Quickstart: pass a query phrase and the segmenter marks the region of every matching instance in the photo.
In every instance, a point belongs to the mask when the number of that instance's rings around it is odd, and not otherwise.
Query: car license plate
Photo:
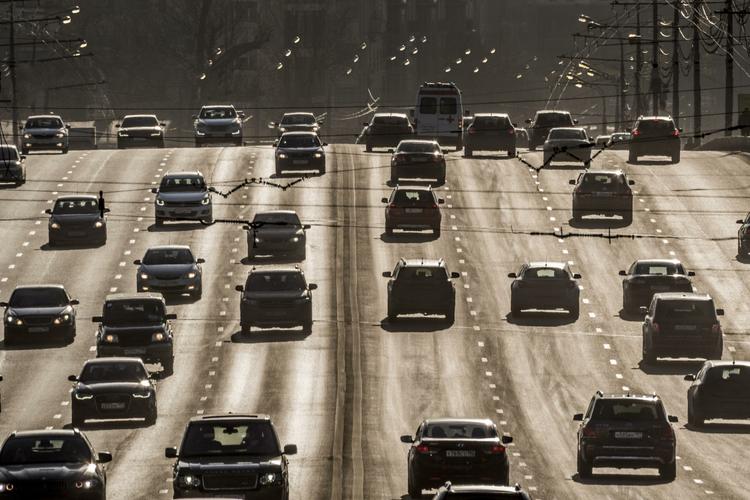
[[[405,213],[412,214],[420,214],[424,211],[420,208],[406,208],[405,211]]]
[[[475,457],[477,451],[473,450],[446,450],[446,457],[457,458],[462,458]]]
[[[692,331],[696,330],[696,326],[694,325],[676,325],[674,330],[681,331]]]
[[[124,354],[127,356],[138,356],[143,355],[147,352],[145,348],[132,348],[130,349],[124,349]]]
[[[605,192],[598,192],[593,194],[597,197],[610,197],[611,195],[611,193]]]
[[[73,231],[69,232],[69,235],[73,237],[80,237],[85,235],[86,234],[85,231]]]
[[[40,333],[49,332],[49,327],[29,327],[28,331],[31,333]]]
[[[188,214],[192,213],[192,210],[190,209],[186,209],[182,208],[184,209],[177,209],[176,208],[175,213],[180,214]]]
[[[102,410],[122,410],[126,407],[125,403],[116,402],[114,403],[103,403],[100,405]]]
[[[304,159],[300,160],[293,160],[293,164],[296,165],[303,165],[308,164],[308,160]]]
[[[615,432],[615,438],[618,439],[642,439],[644,433],[640,432],[632,432],[618,431],[620,432]]]

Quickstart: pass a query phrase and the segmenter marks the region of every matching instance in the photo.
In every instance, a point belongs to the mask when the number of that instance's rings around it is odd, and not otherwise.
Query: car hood
[[[208,195],[207,191],[192,191],[188,192],[159,192],[156,197],[167,202],[191,202],[200,201]]]
[[[95,466],[87,463],[69,463],[59,464],[52,463],[48,464],[24,465],[12,465],[0,467],[0,482],[25,481],[56,480],[71,480],[78,479],[85,476],[91,477],[95,476]]]
[[[276,238],[291,237],[297,235],[301,236],[304,235],[304,231],[302,231],[300,226],[267,225],[269,226],[262,226],[254,230],[255,236],[259,238]],[[254,233],[251,229],[250,234]]]
[[[19,308],[9,307],[8,310],[13,312],[14,315],[20,318],[31,316],[49,316],[62,314],[68,306],[63,306],[61,307],[43,307],[23,308]]]
[[[215,471],[224,471],[228,470],[239,471],[257,470],[260,471],[281,471],[282,467],[282,462],[280,458],[276,457],[261,456],[255,457],[244,457],[235,456],[231,457],[220,457],[204,458],[192,457],[179,460],[178,467],[182,471],[189,471],[193,473],[199,473]]]
[[[80,383],[76,386],[76,390],[94,394],[101,394],[124,393],[130,394],[134,392],[143,392],[150,389],[150,385],[146,386],[138,382],[101,382],[97,383],[90,383],[88,384]]]
[[[27,128],[29,129],[24,129],[23,133],[28,133],[34,135],[52,135],[60,132],[67,133],[67,129],[53,128]]]
[[[141,126],[139,127],[120,127],[120,131],[137,132],[160,132],[162,129],[158,126],[149,126],[147,127]]]
[[[160,265],[141,265],[139,268],[139,273],[143,272],[144,273],[167,277],[179,277],[197,269],[194,264],[164,264]]]
[[[154,324],[150,325],[140,325],[118,326],[102,325],[102,333],[109,333],[121,335],[152,332],[153,333],[165,331],[165,324]]]
[[[277,147],[277,153],[285,152],[304,153],[308,153],[312,154],[318,152],[323,152],[323,149],[320,147],[306,147],[302,148],[288,147]]]
[[[102,219],[99,213],[86,213],[84,214],[52,214],[50,218],[53,221],[64,224],[65,223],[85,222],[89,221],[93,223]]]
[[[234,118],[225,118],[223,119],[200,119],[197,121],[197,125],[223,126],[226,126],[234,124],[240,125]]]
[[[280,124],[279,129],[283,128],[287,131],[312,131],[318,124],[288,124],[290,125]]]
[[[247,291],[245,295],[246,298],[256,300],[260,299],[271,300],[289,300],[307,297],[307,290],[293,290],[291,291],[276,291],[272,292],[264,291]]]

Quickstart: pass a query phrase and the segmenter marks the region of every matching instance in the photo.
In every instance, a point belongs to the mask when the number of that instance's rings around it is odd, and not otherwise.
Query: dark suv
[[[515,279],[511,285],[511,314],[516,318],[520,317],[522,311],[528,309],[564,309],[576,320],[579,316],[579,297],[580,291],[577,280],[581,278],[580,274],[572,273],[568,264],[561,262],[548,262],[532,262],[523,264],[517,273],[509,273],[507,277]]]
[[[682,292],[689,293],[693,291],[692,284],[690,277],[695,276],[694,272],[686,270],[680,261],[675,259],[644,259],[633,262],[628,271],[622,270],[618,274],[624,277],[622,281],[623,293],[623,310],[630,313],[638,312],[640,307],[649,305],[655,293],[672,292]]]
[[[676,476],[676,437],[671,424],[677,422],[677,417],[667,415],[661,399],[655,395],[605,395],[598,390],[591,401],[585,414],[574,414],[574,420],[581,422],[577,434],[577,470],[579,478],[584,479],[591,478],[593,467],[635,468],[658,468],[660,476],[666,480],[674,480]]]
[[[649,307],[640,307],[645,316],[642,328],[643,336],[642,351],[644,363],[655,363],[658,357],[703,357],[707,359],[721,359],[723,348],[723,334],[718,317],[724,314],[723,309],[715,309],[713,300],[708,294],[686,293],[656,293],[653,298]]]
[[[170,320],[176,319],[176,315],[167,313],[164,297],[158,293],[137,293],[133,294],[113,294],[106,297],[102,316],[91,317],[93,322],[100,323],[96,336],[97,357],[137,357],[148,363],[160,363],[164,371],[170,375],[173,371],[173,332]]]
[[[366,152],[371,152],[374,147],[394,147],[401,141],[414,135],[414,130],[407,115],[402,113],[376,113],[370,123],[364,123],[364,128],[358,139],[358,143],[364,143]]]
[[[529,150],[535,150],[537,146],[542,145],[548,137],[549,132],[552,128],[565,127],[573,127],[578,121],[573,119],[569,111],[541,110],[536,112],[534,120],[527,119],[526,123],[530,125],[527,129],[529,136]]]
[[[432,140],[405,140],[400,142],[395,150],[388,150],[392,154],[390,172],[390,183],[397,183],[401,178],[434,179],[441,185],[445,183],[446,175],[446,160],[439,143]]]
[[[268,269],[253,269],[248,275],[245,285],[238,285],[234,288],[242,294],[240,309],[240,325],[243,333],[250,333],[252,326],[261,327],[291,327],[302,326],[304,332],[308,333],[312,331],[313,318],[312,313],[312,291],[317,289],[317,285],[312,283],[308,284],[302,271],[296,266],[292,268]]]
[[[222,415],[193,417],[187,425],[180,448],[165,448],[165,457],[178,459],[173,466],[173,478],[174,498],[221,497],[234,497],[239,494],[243,499],[285,500],[289,497],[288,456],[297,453],[297,445],[289,444],[281,448],[276,431],[268,415],[240,415],[228,414]]]
[[[620,170],[613,171],[586,171],[580,174],[576,180],[570,180],[569,184],[575,186],[572,195],[572,215],[574,220],[580,219],[586,215],[620,216],[624,224],[630,224],[632,220],[633,206],[633,195],[630,186],[635,184],[633,180],[628,180],[624,172]]]
[[[105,245],[107,240],[107,214],[110,210],[108,208],[100,209],[98,197],[91,195],[70,195],[60,197],[56,200],[53,208],[44,211],[50,215],[48,223],[48,240],[51,247],[63,244],[90,244]]]
[[[382,276],[390,278],[387,289],[388,295],[388,307],[387,316],[389,321],[395,321],[399,314],[444,314],[448,322],[453,323],[455,316],[455,287],[451,280],[461,276],[456,272],[449,273],[444,260],[406,259],[402,258],[395,267],[393,272],[384,272]]]
[[[516,152],[516,130],[513,123],[507,114],[487,113],[476,113],[471,123],[465,130],[463,136],[464,156],[471,157],[474,151],[506,151],[509,157],[515,156]]]
[[[702,368],[696,375],[691,374],[684,376],[685,380],[693,382],[687,392],[688,414],[688,423],[693,426],[702,426],[707,419],[750,419],[750,362],[744,361],[719,361],[711,360],[705,362]]]
[[[670,116],[651,116],[647,117],[641,116],[637,120],[632,130],[629,145],[629,163],[637,163],[639,156],[666,156],[671,158],[672,163],[678,163],[680,159],[681,140],[680,135],[681,130],[676,125]]]
[[[442,217],[439,205],[444,203],[444,199],[439,199],[430,187],[418,186],[396,186],[388,198],[382,198],[381,202],[387,204],[385,211],[385,231],[390,237],[395,229],[412,230],[422,231],[431,229],[436,237],[440,237]]]

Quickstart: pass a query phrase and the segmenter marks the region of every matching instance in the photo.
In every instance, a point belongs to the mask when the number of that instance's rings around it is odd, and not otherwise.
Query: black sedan
[[[86,361],[79,376],[71,375],[67,379],[75,383],[71,395],[72,423],[74,427],[82,427],[87,419],[118,419],[143,418],[148,425],[155,424],[157,416],[156,393],[155,387],[143,362],[138,358],[101,358]]]
[[[165,147],[165,137],[166,123],[161,123],[155,115],[129,115],[124,117],[121,123],[115,126],[119,129],[117,135],[117,147],[120,149],[133,146],[156,146],[161,148]]]
[[[592,171],[588,170],[578,175],[577,180],[570,179],[569,184],[575,186],[572,195],[572,214],[574,220],[578,220],[587,215],[620,216],[624,224],[631,224],[633,215],[633,194],[630,186],[635,184],[633,180],[628,180],[624,172],[620,170],[608,171]]]
[[[400,142],[395,150],[388,150],[392,153],[390,171],[390,182],[396,184],[401,178],[422,179],[435,179],[438,184],[444,184],[446,177],[446,160],[438,142],[429,140],[405,140]]]
[[[108,452],[96,453],[87,437],[77,429],[67,430],[46,430],[14,432],[3,442],[0,452],[0,497],[9,499],[40,500],[78,499],[95,500],[106,500],[106,472],[103,465],[112,461],[112,455]]]
[[[577,273],[572,273],[567,263],[557,262],[531,262],[521,266],[519,273],[509,273],[507,277],[515,279],[511,285],[511,312],[514,317],[518,317],[524,309],[565,309],[574,319],[579,317],[579,295],[580,291],[576,280],[580,279],[581,275]]]
[[[59,197],[56,201],[53,208],[45,211],[50,217],[48,223],[48,239],[50,247],[65,244],[92,244],[101,245],[106,244],[107,236],[107,219],[105,214],[110,210],[106,208],[100,210],[98,197],[91,195],[73,195]]]
[[[326,170],[326,161],[324,148],[327,144],[321,142],[317,134],[313,132],[285,132],[278,141],[273,143],[276,148],[275,155],[275,170],[276,176],[281,176],[283,172],[294,171],[316,171],[321,175],[325,174]]]
[[[4,320],[4,343],[6,347],[22,342],[30,342],[43,338],[62,339],[68,343],[73,341],[76,333],[76,311],[74,306],[80,303],[75,299],[71,299],[62,285],[37,285],[33,286],[19,286],[13,292],[8,302],[0,302],[0,307],[5,307]]]
[[[618,274],[624,277],[622,282],[623,290],[623,311],[631,313],[638,312],[640,307],[649,305],[655,293],[670,292],[684,292],[689,293],[693,291],[691,277],[696,274],[691,271],[686,271],[680,260],[672,259],[650,259],[648,260],[638,260],[632,263],[628,271],[622,270]]]
[[[693,382],[687,392],[688,413],[688,423],[694,426],[702,426],[707,419],[750,419],[750,361],[723,361],[711,360],[705,362],[697,374],[691,374],[684,376],[685,380]]]
[[[496,426],[490,419],[426,419],[418,427],[415,436],[407,435],[401,436],[401,441],[410,445],[407,461],[408,493],[411,498],[421,498],[422,490],[437,488],[446,482],[470,484],[492,484],[507,485],[509,481],[509,462],[505,445],[512,442],[512,437],[500,434]]]

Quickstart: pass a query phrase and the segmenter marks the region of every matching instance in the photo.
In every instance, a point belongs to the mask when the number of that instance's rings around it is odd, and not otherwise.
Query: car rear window
[[[438,102],[436,97],[422,97],[419,106],[419,110],[420,114],[436,114],[437,110],[437,106]]]
[[[663,419],[661,407],[655,402],[632,399],[601,399],[595,404],[591,418],[593,420],[622,421],[657,421]]]
[[[641,120],[637,126],[637,129],[643,132],[660,132],[671,133],[674,129],[674,125],[671,121],[667,120]]]
[[[485,116],[476,116],[472,123],[472,128],[479,130],[502,130],[510,128],[514,128],[507,117]]]
[[[276,224],[280,226],[288,225],[295,226],[301,226],[301,221],[296,213],[259,213],[254,216],[253,223]]]
[[[236,113],[233,108],[225,107],[218,107],[214,108],[204,108],[201,110],[200,117],[202,119],[230,119],[236,117]]]
[[[706,375],[706,383],[715,386],[733,386],[738,390],[745,392],[750,388],[750,367],[744,366],[733,365],[729,366],[719,366],[711,368]]]
[[[281,273],[276,273],[254,273],[249,276],[246,287],[246,291],[259,292],[292,291],[300,291],[306,288],[305,280],[299,272]]]
[[[440,114],[457,114],[458,112],[457,100],[454,98],[440,98]]]
[[[316,123],[315,115],[309,114],[288,114],[283,116],[281,121],[281,125],[312,125]]]
[[[556,268],[543,267],[545,268],[530,268],[525,271],[523,275],[523,279],[559,279],[568,278],[568,274],[562,269]]]
[[[569,113],[541,113],[536,116],[534,123],[534,126],[539,127],[562,127],[571,126],[574,124]]]
[[[681,321],[695,319],[699,320],[703,319],[707,320],[715,318],[715,309],[712,301],[708,300],[658,300],[656,307],[656,315],[661,321],[666,320]]]
[[[428,153],[439,152],[440,148],[438,144],[434,143],[416,142],[407,142],[405,141],[398,144],[397,152],[418,153]]]
[[[181,456],[189,457],[194,456],[239,456],[243,455],[258,456],[275,456],[280,455],[278,440],[272,426],[267,422],[201,422],[191,424],[188,428],[180,451]]]
[[[441,422],[439,423],[431,423],[427,425],[424,431],[424,437],[431,438],[447,438],[460,439],[464,438],[475,439],[481,439],[498,437],[493,427],[483,423],[463,422]]]
[[[408,125],[408,119],[404,116],[375,116],[373,119],[373,125],[396,126],[404,126],[404,127]]]
[[[411,190],[401,189],[396,191],[393,201],[397,204],[405,204],[428,205],[435,204],[435,199],[434,195],[431,191],[421,190]]]
[[[425,282],[431,282],[444,281],[448,279],[447,274],[445,269],[441,267],[406,267],[401,269],[398,275],[398,279],[401,280]]]
[[[623,177],[619,175],[589,173],[583,175],[581,182],[582,187],[590,189],[610,189],[616,187],[624,187],[626,184]]]
[[[637,263],[633,274],[654,275],[665,275],[684,274],[684,270],[681,265],[673,263]]]

